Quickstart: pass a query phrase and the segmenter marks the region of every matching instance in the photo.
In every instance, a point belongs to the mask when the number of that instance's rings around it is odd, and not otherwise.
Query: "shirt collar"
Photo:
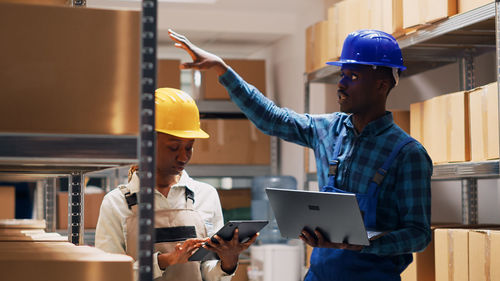
[[[197,192],[194,188],[195,185],[191,184],[192,180],[189,176],[185,170],[183,170],[182,173],[181,177],[178,183],[172,186],[173,188],[180,187],[185,187],[189,189],[194,192]],[[133,193],[139,192],[140,181],[136,171],[134,173],[130,181],[127,185],[127,186],[132,194]],[[156,188],[155,191],[157,191]]]
[[[365,127],[361,133],[356,135],[377,135],[381,133],[393,124],[393,117],[392,112],[386,111],[385,115],[371,122]],[[353,116],[352,114],[348,116],[348,117],[344,122],[345,126],[351,129],[355,132],[356,132],[356,130],[352,121]]]

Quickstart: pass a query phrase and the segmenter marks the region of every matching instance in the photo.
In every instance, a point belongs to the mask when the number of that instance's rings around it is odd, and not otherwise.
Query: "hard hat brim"
[[[155,131],[159,132],[175,136],[181,138],[199,138],[204,139],[209,138],[209,135],[201,129],[197,130],[188,131],[186,130],[158,130],[158,129]]]
[[[406,70],[406,67],[402,65],[397,65],[388,63],[372,62],[368,62],[352,60],[337,60],[339,61],[334,61],[326,62],[327,65],[340,66],[340,67],[344,64],[352,64],[371,65],[380,66],[392,68],[397,68],[401,70],[402,71]]]

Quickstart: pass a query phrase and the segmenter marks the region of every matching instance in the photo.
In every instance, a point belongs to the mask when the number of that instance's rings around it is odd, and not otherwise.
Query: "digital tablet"
[[[267,220],[244,220],[240,221],[230,221],[227,223],[210,238],[215,244],[218,241],[213,237],[216,235],[227,241],[232,240],[234,231],[237,227],[239,231],[239,240],[241,244],[249,240],[264,227],[268,224]],[[187,260],[192,261],[202,261],[215,259],[219,259],[215,253],[211,251],[204,248],[200,248]]]

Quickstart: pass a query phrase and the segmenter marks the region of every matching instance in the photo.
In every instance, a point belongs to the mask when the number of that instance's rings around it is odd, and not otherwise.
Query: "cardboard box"
[[[337,6],[334,5],[328,9],[328,16],[327,47],[327,60],[331,61],[335,61],[340,57],[340,53],[338,53],[338,46],[337,48],[338,40],[338,25],[339,11]]]
[[[434,163],[441,163],[470,161],[471,157],[469,118],[469,103],[468,92],[459,92],[440,96],[427,100],[422,103],[417,103],[410,106],[411,121],[410,130],[412,136],[422,143],[427,150]]]
[[[423,1],[409,0],[403,0],[402,4],[403,6],[403,29],[414,27],[426,23],[426,4],[427,0]]]
[[[495,82],[471,91],[469,95],[470,107],[471,155],[471,161],[481,161],[499,158],[499,139],[498,116],[498,90],[497,83]]]
[[[270,162],[270,137],[264,134],[254,126],[251,122],[246,119],[203,119],[201,122],[201,128],[210,135],[210,138],[197,140],[194,145],[194,150],[190,164],[222,164],[257,165],[268,165]]]
[[[161,88],[164,87],[180,89],[181,85],[180,78],[180,70],[179,68],[180,64],[180,60],[176,60],[160,59],[157,66],[158,67],[157,76],[157,88]]]
[[[221,189],[217,189],[222,209],[229,210],[239,208],[251,208],[251,188],[238,188],[236,189],[231,189],[227,190]]]
[[[456,0],[458,1],[457,6],[458,4],[458,13],[463,13],[471,10],[485,5],[495,1],[489,0]]]
[[[402,110],[390,110],[393,114],[394,123],[400,127],[402,129],[409,134],[410,134],[410,111]]]
[[[250,260],[240,260],[234,276],[231,279],[231,281],[247,281],[249,280],[248,275],[248,268],[250,264]]]
[[[423,135],[422,133],[423,144],[434,163],[441,163],[446,162],[446,127],[445,100],[439,97],[436,97],[432,99],[424,101],[423,106],[422,121]]]
[[[13,186],[0,186],[0,219],[14,219],[15,217],[15,187]]]
[[[0,33],[2,37],[0,48],[2,67],[0,71],[0,82],[3,92],[9,94],[0,104],[0,132],[35,133],[138,135],[139,129],[139,113],[140,11],[93,9],[76,9],[72,7],[10,3],[0,3]]]
[[[468,229],[435,229],[435,261],[436,281],[469,281],[468,261],[469,263],[468,252],[469,245],[468,242]]]
[[[380,30],[393,35],[396,38],[404,34],[403,29],[403,0],[375,0],[369,1],[371,4],[371,10],[370,14],[372,19],[370,28]]]
[[[469,232],[469,281],[479,281],[500,280],[500,256],[500,231],[488,230],[474,230]]]
[[[434,233],[435,227],[431,227],[432,229],[432,239],[431,241],[424,251],[415,253],[413,253],[413,261],[405,270],[401,275],[402,281],[418,281],[422,280],[429,281],[435,281],[435,252],[434,239],[435,241]]]
[[[244,80],[257,88],[265,95],[266,90],[266,73],[265,60],[228,59],[225,59],[225,62],[241,76]],[[219,83],[217,74],[213,71],[202,72],[202,83],[200,91],[204,99],[213,100],[222,100],[229,99],[229,96],[225,88]]]
[[[445,112],[447,113],[446,120],[446,162],[457,162],[470,161],[470,139],[469,116],[469,103],[468,92],[458,92],[456,93],[450,94],[443,96],[446,102]]]
[[[410,105],[410,135],[422,144],[424,144],[423,133],[423,118],[424,102],[419,102],[421,103],[414,103]]]
[[[306,72],[312,72],[325,66],[328,60],[329,36],[329,21],[320,21],[306,29]]]
[[[105,194],[105,192],[100,193],[91,193],[85,194],[84,201],[84,229],[95,229],[97,224],[101,204]],[[66,229],[68,221],[68,192],[58,192],[57,195],[57,229]]]
[[[457,0],[426,0],[417,2],[425,2],[425,22],[435,22],[449,17],[457,14]]]
[[[9,3],[7,2],[16,3],[21,3],[39,5],[48,5],[65,6],[69,6],[71,2],[70,0],[0,0],[0,2],[2,2]]]

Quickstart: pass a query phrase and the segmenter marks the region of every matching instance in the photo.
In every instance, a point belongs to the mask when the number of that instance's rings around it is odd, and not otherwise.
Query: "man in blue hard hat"
[[[313,149],[315,153],[319,184],[324,192],[344,192],[355,193],[367,228],[385,232],[383,236],[371,241],[370,246],[362,246],[331,242],[324,238],[320,229],[310,230],[304,229],[300,237],[304,242],[314,247],[310,262],[311,266],[305,278],[306,281],[327,280],[400,280],[400,274],[412,260],[411,253],[423,250],[431,240],[430,219],[430,181],[432,173],[432,162],[422,145],[410,137],[393,122],[392,112],[386,112],[386,103],[389,92],[398,84],[400,72],[405,69],[400,48],[393,36],[377,30],[359,30],[348,35],[344,43],[340,60],[326,63],[341,67],[337,93],[341,112],[319,115],[299,114],[287,108],[280,108],[245,81],[218,57],[195,46],[185,37],[172,31],[168,32],[177,46],[187,51],[193,59],[193,63],[184,63],[181,67],[204,70],[213,69],[218,73],[220,82],[227,90],[231,98],[251,121],[263,132]]]

